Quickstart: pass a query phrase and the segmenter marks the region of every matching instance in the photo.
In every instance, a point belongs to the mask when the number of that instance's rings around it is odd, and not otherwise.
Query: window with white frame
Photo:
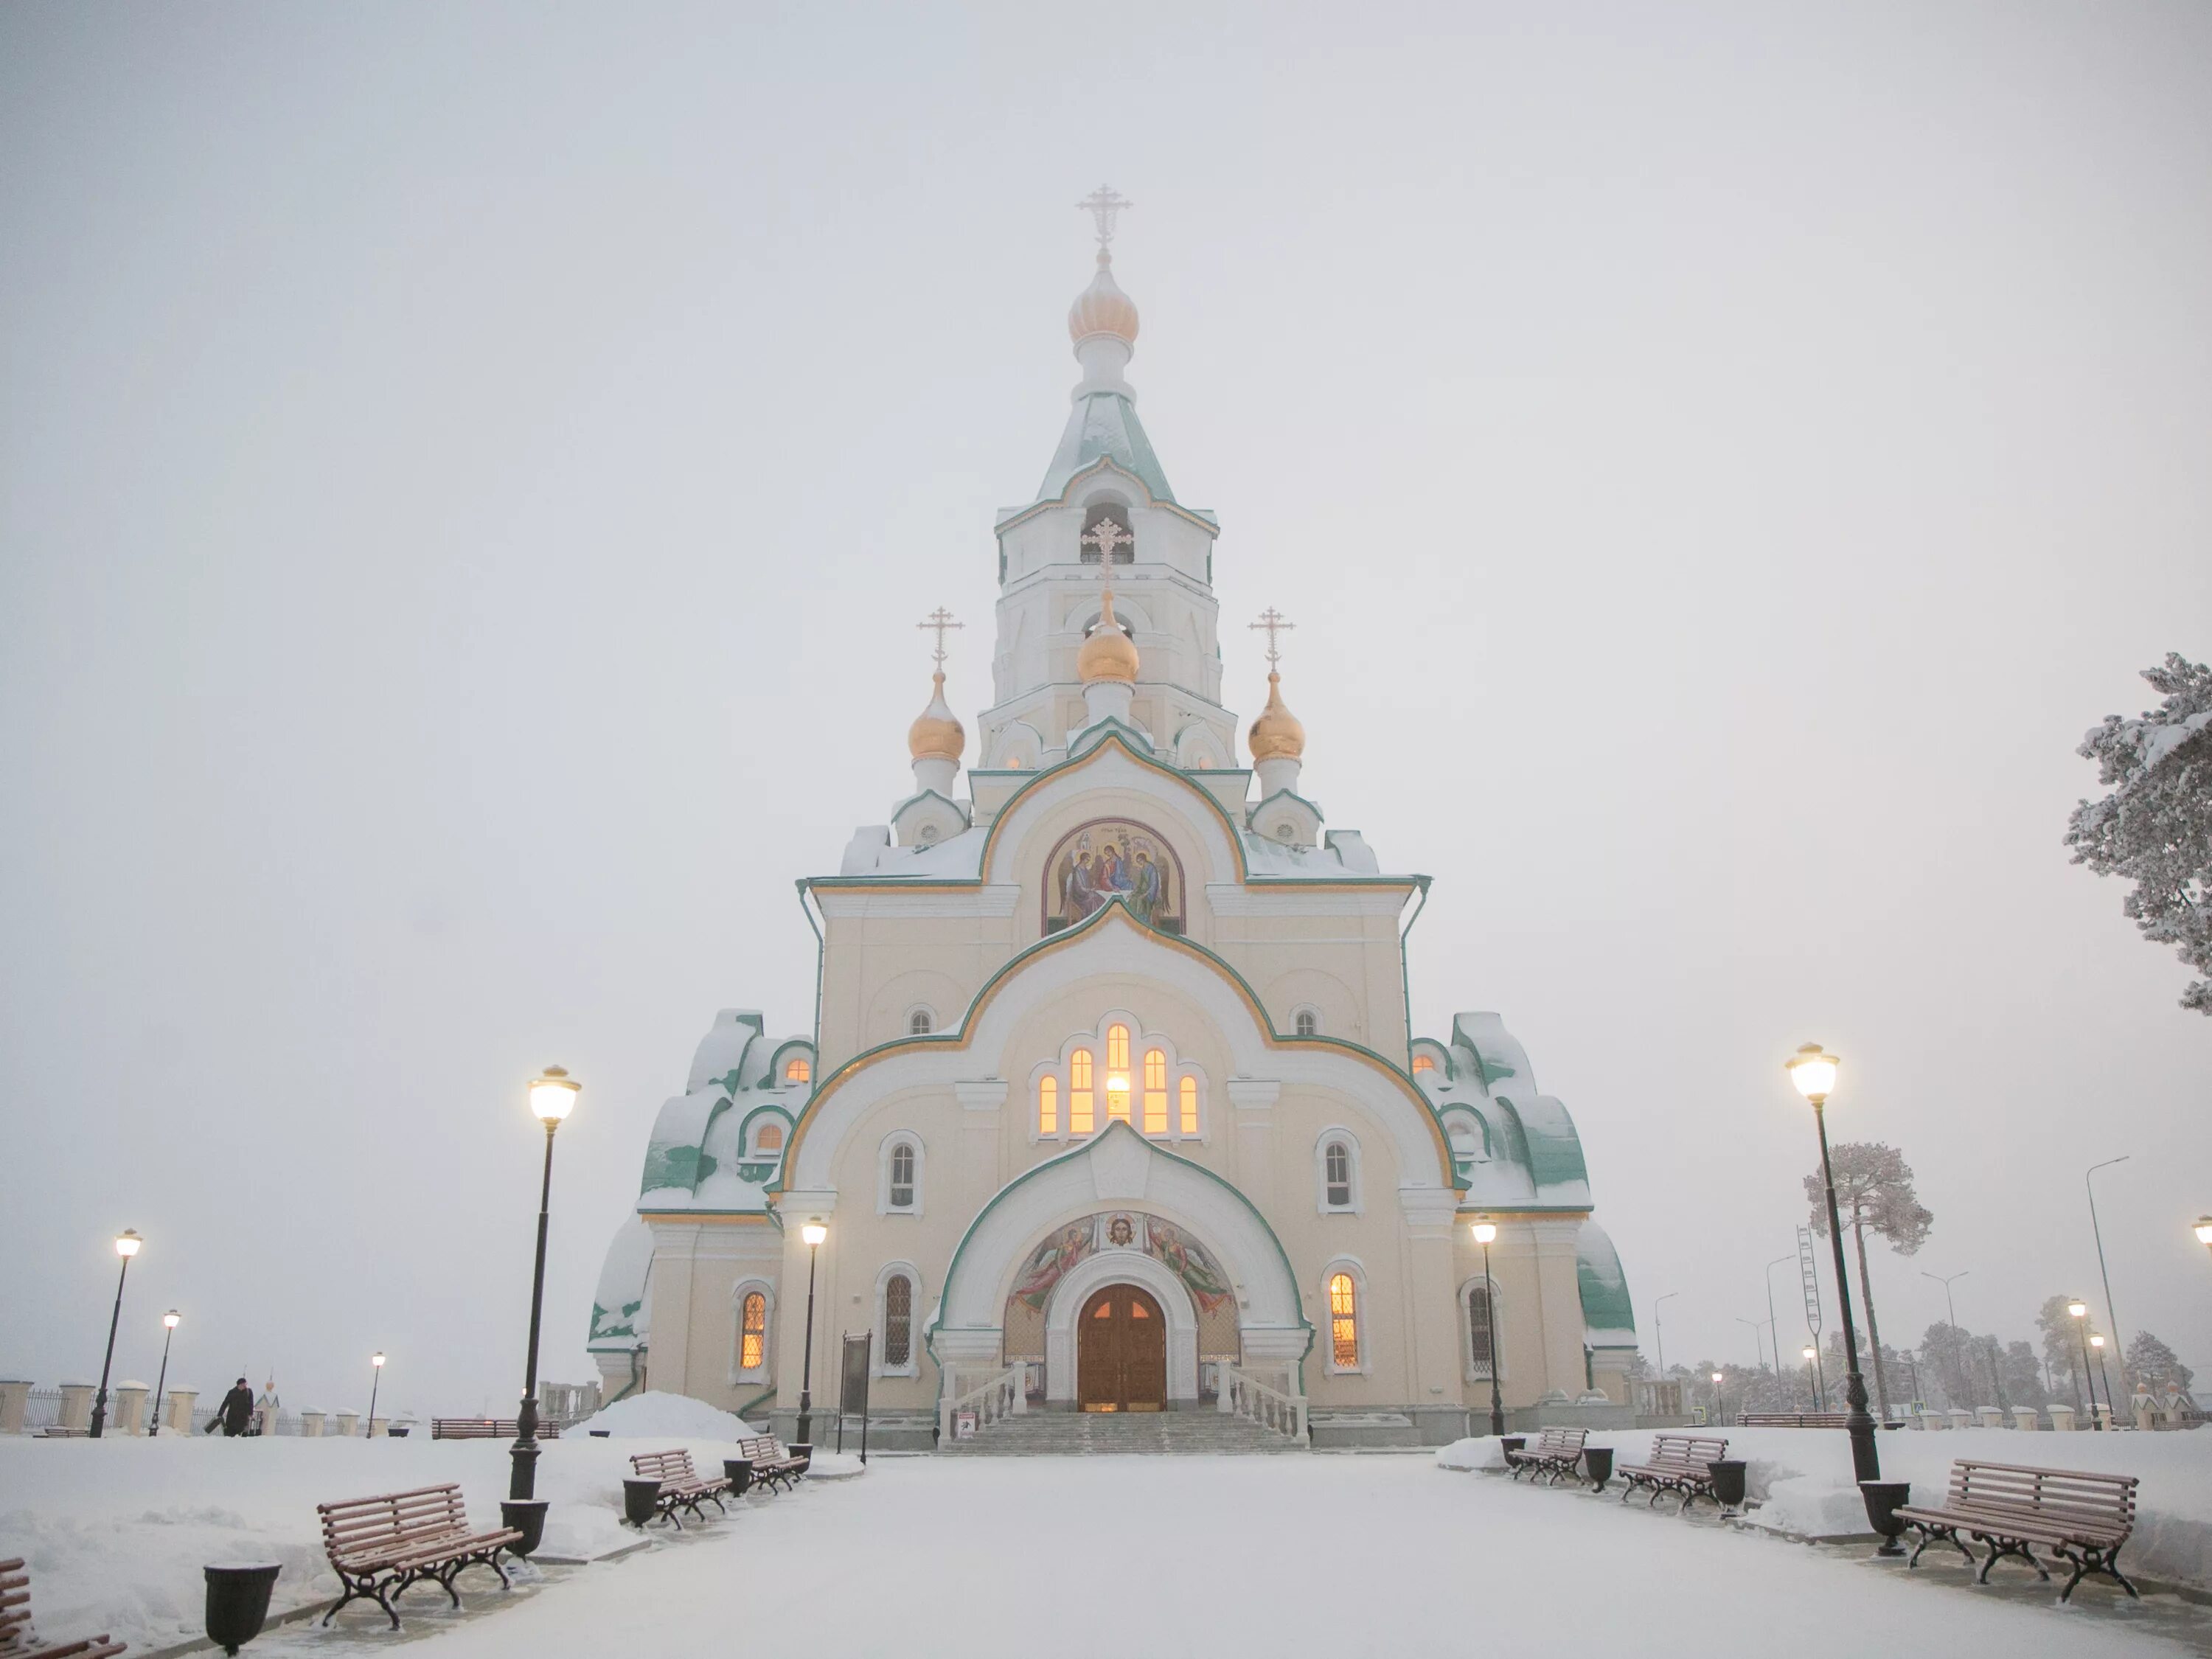
[[[1293,1019],[1295,1035],[1301,1037],[1310,1037],[1319,1035],[1320,1021],[1317,1011],[1310,1007],[1302,1007],[1295,1011]]]
[[[1329,1267],[1324,1276],[1324,1300],[1328,1322],[1327,1351],[1329,1368],[1335,1374],[1355,1373],[1364,1370],[1365,1312],[1364,1276],[1352,1261],[1340,1261]]]
[[[910,1036],[930,1035],[935,1029],[934,1012],[925,1006],[918,1006],[908,1012],[908,1030]]]
[[[769,1381],[769,1350],[774,1288],[761,1279],[741,1282],[732,1293],[733,1320],[732,1366],[732,1384]]]
[[[924,1147],[919,1137],[908,1131],[899,1131],[885,1138],[881,1148],[878,1213],[920,1215],[922,1212],[922,1184]]]
[[[1316,1145],[1317,1204],[1322,1213],[1359,1213],[1362,1210],[1358,1140],[1347,1130],[1339,1127],[1325,1130]]]
[[[757,1119],[749,1128],[750,1150],[755,1157],[780,1156],[785,1143],[787,1125],[780,1115],[767,1114]]]
[[[1070,1038],[1056,1058],[1036,1066],[1029,1081],[1031,1128],[1037,1140],[1081,1139],[1118,1120],[1157,1141],[1204,1139],[1206,1082],[1201,1068],[1180,1058],[1171,1041],[1164,1035],[1144,1031],[1133,1018],[1117,1013],[1107,1016],[1095,1030]]]
[[[917,1376],[918,1372],[915,1322],[920,1297],[920,1277],[911,1264],[901,1261],[888,1265],[878,1276],[876,1290],[877,1376]]]

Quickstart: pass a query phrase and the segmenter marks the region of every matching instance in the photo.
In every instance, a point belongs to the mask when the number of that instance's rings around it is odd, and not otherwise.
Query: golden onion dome
[[[1279,691],[1279,673],[1271,670],[1268,678],[1270,690],[1266,706],[1249,727],[1249,745],[1255,762],[1281,758],[1301,759],[1306,737],[1302,724],[1283,703]]]
[[[1110,256],[1103,247],[1097,257],[1097,270],[1091,283],[1078,296],[1070,309],[1068,324],[1071,338],[1078,343],[1091,335],[1110,335],[1133,347],[1139,327],[1138,312],[1133,301],[1120,289],[1112,275]]]
[[[1111,588],[1102,589],[1102,613],[1097,623],[1080,650],[1076,662],[1079,678],[1086,684],[1103,681],[1135,682],[1139,664],[1139,652],[1113,615]]]
[[[964,731],[944,698],[945,677],[941,670],[933,675],[933,696],[928,705],[909,726],[909,754],[914,760],[942,759],[958,763],[964,750]]]

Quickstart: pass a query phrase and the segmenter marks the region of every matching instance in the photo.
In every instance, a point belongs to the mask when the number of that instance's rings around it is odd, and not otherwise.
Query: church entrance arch
[[[1164,1409],[1166,1401],[1167,1322],[1159,1303],[1148,1292],[1131,1284],[1116,1282],[1087,1297],[1077,1323],[1076,1335],[1079,1404],[1085,1412],[1156,1412]]]

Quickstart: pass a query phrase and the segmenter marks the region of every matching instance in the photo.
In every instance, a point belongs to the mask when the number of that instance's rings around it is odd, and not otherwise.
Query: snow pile
[[[601,1431],[613,1437],[676,1438],[727,1442],[758,1432],[732,1413],[723,1412],[696,1399],[664,1392],[650,1391],[611,1403],[586,1420],[563,1432],[568,1437],[585,1437]]]
[[[2135,1474],[2141,1480],[2135,1533],[2122,1558],[2123,1569],[2200,1589],[2212,1589],[2212,1431],[2060,1433],[1980,1428],[1943,1431],[1882,1431],[1876,1440],[1884,1479],[1910,1480],[1915,1503],[1941,1503],[1953,1461],[1961,1459]],[[1793,1536],[1816,1539],[1870,1534],[1853,1475],[1848,1439],[1841,1431],[1715,1427],[1697,1431],[1726,1437],[1731,1455],[1745,1459],[1753,1523]],[[1437,1453],[1438,1465],[1455,1470],[1502,1469],[1504,1466],[1494,1438],[1460,1440]],[[1651,1431],[1595,1432],[1587,1443],[1614,1449],[1616,1468],[1648,1456]]]

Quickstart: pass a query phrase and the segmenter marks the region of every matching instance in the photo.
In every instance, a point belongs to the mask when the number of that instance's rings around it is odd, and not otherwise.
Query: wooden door
[[[1078,1322],[1078,1393],[1081,1408],[1087,1411],[1160,1411],[1165,1398],[1166,1321],[1157,1301],[1144,1291],[1129,1285],[1116,1285],[1098,1291],[1086,1302]]]

